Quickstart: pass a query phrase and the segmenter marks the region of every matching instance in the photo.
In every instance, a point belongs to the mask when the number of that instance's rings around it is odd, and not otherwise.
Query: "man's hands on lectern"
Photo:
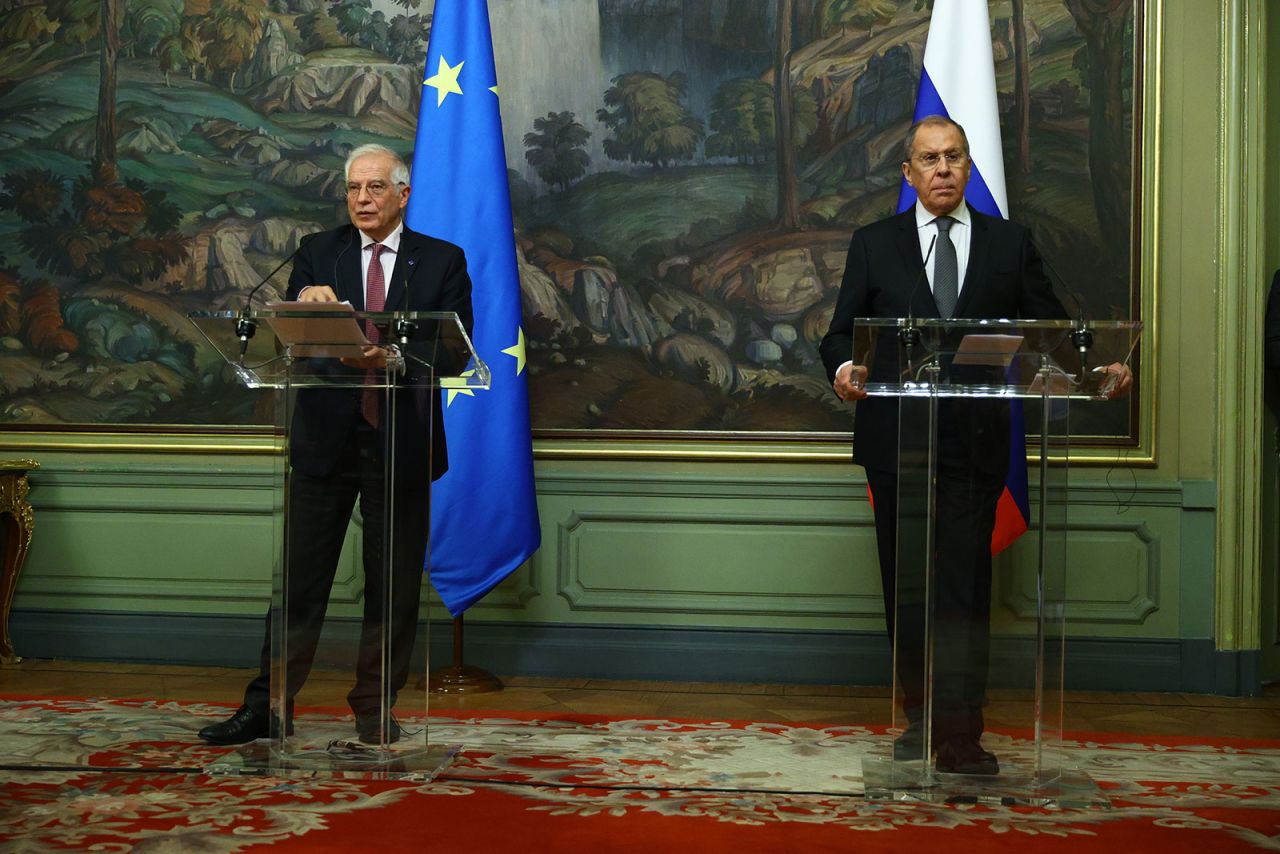
[[[365,347],[361,357],[344,357],[340,359],[341,363],[349,367],[361,370],[382,370],[386,368],[388,352],[385,348],[370,345]],[[313,285],[305,288],[299,293],[298,300],[302,302],[337,302],[337,296],[330,285]]]
[[[305,302],[338,302],[337,297],[331,286],[327,285],[314,285],[304,288],[299,294],[298,301]]]
[[[344,357],[340,359],[341,363],[349,367],[362,370],[372,369],[377,370],[385,370],[387,363],[388,351],[384,348],[370,345],[365,347],[362,357]]]
[[[1132,372],[1127,365],[1119,363],[1113,363],[1103,368],[1095,369],[1106,372],[1109,376],[1102,383],[1102,391],[1106,398],[1113,399],[1127,396],[1132,388]]]
[[[856,401],[869,397],[865,385],[868,374],[867,367],[846,363],[837,370],[832,387],[840,399],[847,401]],[[1127,396],[1132,388],[1132,371],[1127,365],[1120,363],[1113,363],[1107,366],[1096,369],[1109,375],[1101,384],[1101,394],[1110,400]]]
[[[854,365],[850,362],[844,364],[837,370],[833,384],[833,388],[839,398],[845,401],[854,401],[864,399],[869,396],[865,388],[868,371],[865,366]]]

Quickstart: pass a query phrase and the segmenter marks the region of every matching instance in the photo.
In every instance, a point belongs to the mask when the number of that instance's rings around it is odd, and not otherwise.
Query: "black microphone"
[[[277,272],[294,259],[314,234],[302,236],[297,247],[266,276],[257,283],[247,294],[236,328],[236,334],[240,341],[240,362],[242,365],[249,341],[256,334],[257,323],[249,316],[252,299],[256,294]]]
[[[1040,259],[1045,270],[1049,275],[1052,284],[1057,285],[1057,290],[1070,298],[1076,309],[1076,323],[1071,335],[1072,344],[1079,354],[1081,375],[1087,370],[1087,354],[1094,342],[1093,332],[1089,329],[1085,318],[1083,304],[1074,291],[1067,286],[1065,280],[1053,266],[1045,255],[1041,253]]]
[[[334,260],[332,280],[333,286],[336,289],[338,285],[338,275],[339,263],[345,253],[353,243],[355,234],[358,230],[353,227],[346,242]]]
[[[413,310],[410,289],[410,280],[416,268],[417,260],[411,253],[406,251],[404,258],[404,266],[402,272],[404,284],[403,307],[401,311],[406,313]],[[399,316],[394,323],[394,334],[403,349],[409,341],[417,332],[417,323]],[[402,236],[402,249],[404,244]]]
[[[900,342],[908,349],[908,362],[910,357],[910,349],[920,344],[920,334],[914,323],[914,297],[920,286],[927,276],[927,267],[937,240],[936,232],[932,237],[924,257],[924,262],[909,294],[907,320],[907,326],[899,331]]]

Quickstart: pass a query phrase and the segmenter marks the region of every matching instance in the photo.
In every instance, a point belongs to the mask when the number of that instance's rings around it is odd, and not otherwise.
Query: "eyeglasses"
[[[945,159],[948,167],[959,167],[967,163],[968,157],[963,151],[954,150],[942,153],[928,152],[915,156],[914,160],[922,169],[931,170],[937,168],[940,162]]]
[[[404,185],[400,183],[392,185],[379,181],[373,181],[366,184],[350,183],[346,184],[346,194],[350,197],[358,197],[361,191],[364,190],[368,192],[370,196],[376,197],[380,197],[386,194],[394,186],[398,187]]]

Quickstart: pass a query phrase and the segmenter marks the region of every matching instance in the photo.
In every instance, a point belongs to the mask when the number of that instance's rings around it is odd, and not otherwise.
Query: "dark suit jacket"
[[[852,236],[843,279],[830,328],[819,347],[830,380],[840,365],[852,358],[854,317],[895,318],[899,317],[938,318],[939,314],[927,281],[913,209],[856,230]],[[1069,316],[1054,294],[1027,228],[979,213],[970,208],[972,230],[967,268],[954,315],[958,318],[1002,318],[1061,319]],[[941,416],[947,424],[959,425],[966,456],[973,456],[972,464],[994,476],[1004,477],[1008,456],[1008,407],[988,401],[950,400]],[[898,402],[895,398],[874,396],[858,402],[855,416],[853,460],[864,467],[893,472],[897,469],[898,429]],[[871,380],[889,380],[893,375],[897,357],[877,359]]]
[[[471,284],[463,251],[458,246],[404,228],[385,300],[385,310],[446,311],[457,312],[469,336],[472,328]],[[291,465],[313,476],[325,476],[333,471],[360,414],[360,388],[312,388],[299,391],[290,439]],[[439,391],[423,388],[405,388],[396,400],[396,463],[398,482],[405,486],[424,485],[429,471],[431,479],[437,479],[447,470],[447,452]],[[361,268],[361,240],[356,227],[349,225],[308,237],[296,254],[286,296],[293,301],[307,285],[331,285],[339,300],[349,301],[357,310],[364,310],[364,293]],[[421,328],[419,338],[430,337],[430,331]],[[334,363],[334,371],[351,370]]]

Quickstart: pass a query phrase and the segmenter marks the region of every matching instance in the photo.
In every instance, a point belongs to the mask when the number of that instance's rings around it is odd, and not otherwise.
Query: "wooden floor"
[[[411,684],[399,699],[399,707],[466,710],[601,714],[615,716],[772,721],[811,724],[889,724],[890,716],[889,690],[882,687],[619,681],[594,679],[506,677],[503,691],[467,696],[427,696]],[[1244,699],[1177,693],[1068,692],[1065,696],[1065,727],[1068,731],[1280,739],[1280,688],[1272,686],[1259,698]],[[237,705],[252,671],[246,669],[27,659],[18,664],[0,667],[0,694],[35,696],[104,697],[210,702]],[[297,702],[303,706],[345,707],[351,676],[342,672],[315,671]],[[1013,692],[993,692],[987,714],[988,726],[1021,726],[1030,720],[1031,705]]]

